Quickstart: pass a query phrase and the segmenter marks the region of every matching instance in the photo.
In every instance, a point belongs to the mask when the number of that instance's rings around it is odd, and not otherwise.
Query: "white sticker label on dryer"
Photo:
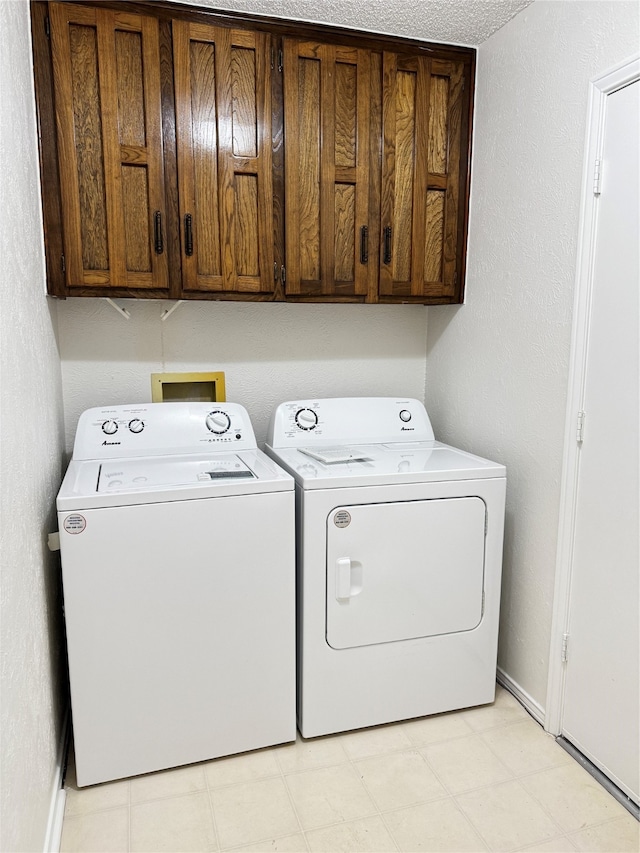
[[[64,530],[71,534],[78,534],[83,532],[86,527],[86,520],[84,516],[77,514],[73,514],[67,516],[64,520]]]
[[[334,517],[334,523],[336,527],[343,528],[348,526],[351,522],[351,516],[349,512],[345,510],[337,511]]]

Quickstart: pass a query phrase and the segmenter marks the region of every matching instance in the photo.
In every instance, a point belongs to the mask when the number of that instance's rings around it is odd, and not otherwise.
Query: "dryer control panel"
[[[257,445],[248,413],[241,405],[232,403],[198,402],[132,404],[89,409],[82,414],[78,423],[73,454],[74,460],[87,460],[184,454],[221,451],[256,449]]]
[[[280,404],[273,414],[269,428],[267,444],[275,448],[309,446],[316,444],[326,446],[351,443],[368,444],[426,441],[434,441],[434,434],[425,407],[420,401],[411,398],[363,397],[359,398],[337,398],[291,401]]]

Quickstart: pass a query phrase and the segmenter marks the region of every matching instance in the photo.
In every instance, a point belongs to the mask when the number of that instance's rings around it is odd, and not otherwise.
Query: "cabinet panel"
[[[444,190],[427,189],[426,202],[424,269],[423,278],[425,282],[441,280],[443,275],[442,259],[443,249],[444,227],[445,194]]]
[[[96,27],[71,25],[69,29],[70,77],[68,84],[71,90],[71,115],[64,116],[71,119],[76,148],[76,160],[79,211],[75,210],[81,231],[82,268],[89,270],[108,270],[109,260],[106,215],[106,200],[103,159],[100,90],[98,78],[98,42]],[[68,251],[70,265],[75,259],[72,252]],[[69,206],[76,200],[69,198]]]
[[[370,51],[293,39],[284,39],[285,168],[287,297],[354,297],[362,301],[376,291],[376,271],[367,261],[366,232],[363,239],[361,228],[369,229],[371,102],[372,92]]]
[[[412,299],[445,297],[454,299],[458,286],[458,267],[464,228],[460,224],[459,193],[462,121],[463,64],[419,56],[407,58],[385,52],[383,60],[383,117],[382,230],[380,296]]]
[[[160,95],[158,25],[153,18],[67,4],[50,4],[51,33],[62,207],[63,211],[66,283],[69,288],[168,288],[167,260],[163,250],[164,198],[160,120]]]
[[[300,268],[297,272],[295,257],[288,257],[290,277],[289,289],[295,288],[299,279],[309,282],[319,282],[321,276],[320,267],[320,179],[321,171],[320,148],[321,143],[320,80],[321,67],[319,61],[312,57],[296,57],[298,94],[297,103],[298,128],[300,144],[295,156],[293,150],[286,149],[287,173],[287,211],[291,212],[287,217],[287,242],[299,237]]]
[[[120,145],[146,146],[146,133],[144,103],[142,41],[141,34],[136,32],[115,32],[116,62],[116,80],[119,115],[118,128]]]
[[[274,289],[273,263],[271,119],[271,95],[269,37],[262,33],[218,27],[181,21],[173,21],[175,87],[176,91],[179,202],[182,231],[182,258],[183,286],[186,291],[269,293]]]

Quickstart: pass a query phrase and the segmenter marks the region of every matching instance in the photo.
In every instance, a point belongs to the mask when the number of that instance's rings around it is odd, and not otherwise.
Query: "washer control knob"
[[[112,419],[103,422],[102,427],[102,431],[107,435],[112,435],[116,433],[118,429],[118,425],[116,421]]]
[[[411,412],[405,409],[402,409],[399,414],[400,420],[404,422],[404,423],[408,423],[411,419],[412,417]]]
[[[130,431],[135,434],[141,433],[143,430],[145,425],[143,421],[137,418],[131,420],[128,425]]]
[[[209,431],[217,435],[223,434],[230,428],[231,422],[228,414],[220,410],[214,410],[207,415],[206,420],[206,425]]]
[[[295,413],[295,422],[298,427],[303,430],[314,430],[318,423],[318,416],[314,410],[307,408],[302,408]]]

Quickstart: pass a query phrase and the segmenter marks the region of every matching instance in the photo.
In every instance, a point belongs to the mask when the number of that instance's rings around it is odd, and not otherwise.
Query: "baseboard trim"
[[[70,716],[67,708],[64,716],[51,792],[51,801],[44,847],[44,853],[59,853],[60,848],[66,797],[66,792],[63,785],[70,734]]]
[[[613,796],[620,804],[624,806],[637,821],[640,821],[640,806],[636,803],[611,780],[576,747],[562,736],[558,736],[555,741]]]
[[[525,708],[532,717],[539,723],[544,726],[545,718],[545,709],[535,700],[516,682],[506,673],[499,667],[497,669],[497,679],[498,683],[511,693]]]

